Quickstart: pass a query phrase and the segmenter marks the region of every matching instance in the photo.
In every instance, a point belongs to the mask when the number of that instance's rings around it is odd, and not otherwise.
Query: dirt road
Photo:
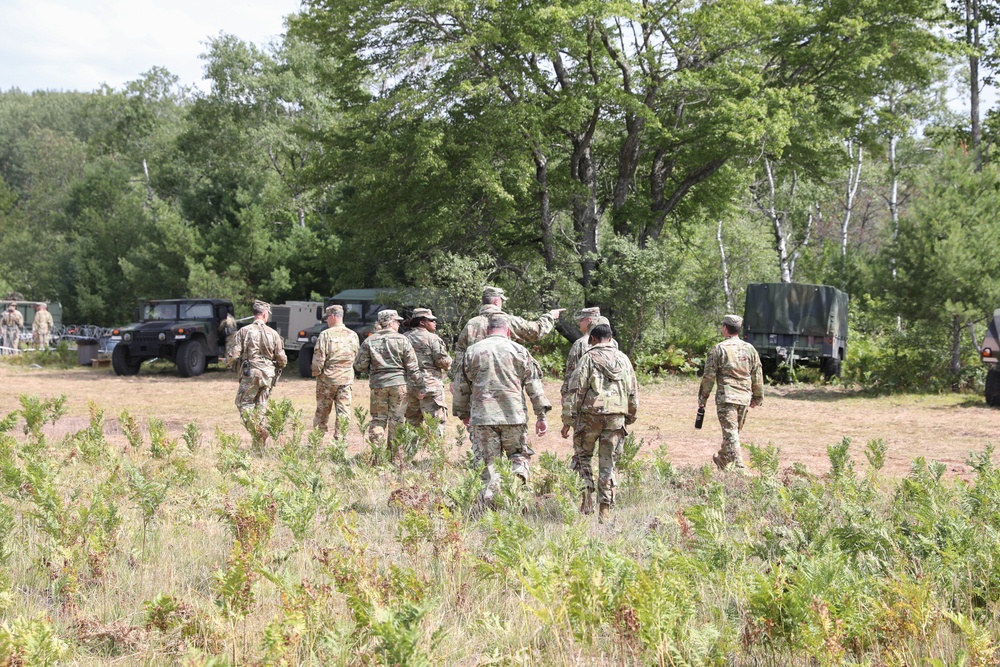
[[[838,387],[766,387],[764,405],[750,413],[742,441],[780,447],[783,466],[799,461],[818,474],[828,469],[826,447],[846,436],[853,439],[852,453],[860,466],[864,463],[862,448],[869,439],[882,438],[889,447],[885,472],[905,476],[914,457],[921,456],[946,463],[951,474],[966,473],[965,458],[970,451],[981,451],[989,441],[1000,445],[1000,410],[987,408],[980,397],[966,395],[866,397]],[[139,418],[157,417],[165,421],[172,434],[178,437],[186,424],[193,421],[208,435],[217,428],[244,435],[233,401],[237,382],[231,373],[214,369],[199,378],[184,379],[166,371],[119,379],[110,370],[82,368],[66,371],[21,368],[0,364],[0,417],[18,408],[19,393],[51,398],[66,394],[68,414],[49,432],[51,437],[61,437],[87,425],[89,401],[106,410],[109,438],[121,437],[115,418],[123,408]],[[718,448],[722,436],[711,403],[701,432],[694,429],[697,381],[687,378],[640,387],[640,417],[633,431],[643,441],[646,454],[665,444],[675,466],[704,465]],[[291,399],[310,424],[315,404],[313,382],[295,377],[281,380],[273,397]],[[558,411],[550,422],[550,434],[532,442],[536,452],[550,451],[562,456],[571,451],[570,441],[560,439]],[[354,405],[368,406],[368,385],[364,380],[355,384]],[[557,406],[559,385],[550,381],[545,387],[550,400]],[[354,428],[348,440],[354,452],[363,445],[360,434]],[[460,423],[452,416],[449,433]]]

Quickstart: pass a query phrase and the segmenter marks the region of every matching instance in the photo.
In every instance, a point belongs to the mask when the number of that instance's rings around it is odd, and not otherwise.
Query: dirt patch
[[[865,463],[862,449],[867,441],[881,438],[888,446],[886,473],[905,476],[913,459],[919,456],[946,463],[951,474],[967,473],[964,461],[970,451],[980,451],[991,441],[1000,441],[1000,411],[986,407],[982,400],[966,395],[911,395],[871,398],[838,387],[767,387],[764,405],[751,411],[743,433],[743,441],[780,447],[782,467],[798,461],[817,474],[829,469],[826,447],[850,436],[852,452],[860,467]],[[19,407],[18,394],[30,394],[45,398],[67,395],[67,415],[45,433],[59,439],[86,426],[91,401],[106,411],[106,433],[110,436],[121,435],[116,418],[124,408],[143,423],[151,416],[164,420],[171,437],[178,437],[187,423],[195,422],[209,440],[216,429],[245,435],[234,405],[237,376],[216,368],[197,378],[186,379],[164,373],[117,378],[110,370],[83,368],[65,371],[0,366],[0,417]],[[697,381],[685,378],[640,387],[640,416],[633,428],[636,437],[644,441],[643,456],[665,445],[675,466],[708,464],[721,441],[721,430],[710,405],[702,431],[694,429]],[[290,399],[309,425],[315,408],[314,382],[296,377],[284,377],[272,396]],[[546,392],[555,407],[549,434],[532,440],[534,450],[564,456],[572,451],[571,441],[559,438],[558,382],[546,382]],[[369,396],[367,381],[358,381],[354,389],[354,405],[368,407]],[[349,451],[357,453],[365,446],[355,424],[348,438]],[[447,429],[450,437],[461,423],[452,416]]]

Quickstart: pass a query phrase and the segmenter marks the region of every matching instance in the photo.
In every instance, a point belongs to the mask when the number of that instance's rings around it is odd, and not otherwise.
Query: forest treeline
[[[279,42],[259,46],[222,33],[206,42],[204,92],[157,67],[122,87],[83,92],[0,92],[0,291],[62,302],[66,320],[116,326],[129,320],[136,299],[187,296],[231,297],[244,313],[251,299],[306,299],[352,287],[433,286],[476,300],[484,282],[501,284],[512,294],[511,311],[527,314],[557,306],[599,305],[610,314],[624,348],[651,370],[687,363],[715,339],[722,313],[740,312],[747,283],[778,280],[836,285],[852,295],[852,333],[845,370],[851,379],[880,390],[974,386],[983,379],[969,333],[1000,305],[1000,172],[990,158],[997,118],[982,111],[978,93],[995,71],[994,10],[988,2],[944,4],[929,0],[717,1],[569,0],[438,3],[427,0],[306,0]]]

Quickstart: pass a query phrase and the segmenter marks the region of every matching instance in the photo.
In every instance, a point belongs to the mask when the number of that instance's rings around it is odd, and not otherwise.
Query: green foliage
[[[199,428],[194,422],[190,422],[186,426],[184,431],[182,437],[190,453],[195,454],[200,447],[202,442],[202,434]]]
[[[148,430],[150,437],[150,451],[154,459],[160,459],[169,458],[173,451],[176,447],[177,441],[168,438],[164,422],[159,419],[153,418],[149,420]]]
[[[66,412],[66,395],[51,399],[40,399],[35,396],[20,394],[18,400],[21,406],[20,414],[25,421],[24,433],[29,434],[36,447],[44,447],[44,437],[42,433],[42,429],[46,423],[55,424]]]
[[[51,622],[43,613],[33,618],[19,617],[0,625],[0,653],[10,665],[19,664],[41,667],[55,667],[63,662],[69,651],[69,645],[58,636]]]

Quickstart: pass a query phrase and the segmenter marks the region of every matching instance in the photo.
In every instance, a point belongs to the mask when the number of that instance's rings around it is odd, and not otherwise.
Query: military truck
[[[233,305],[229,300],[193,298],[141,301],[135,312],[136,323],[112,330],[111,340],[114,345],[112,353],[112,368],[117,375],[125,376],[138,374],[142,362],[154,358],[166,359],[176,364],[181,377],[198,376],[205,371],[208,363],[214,363],[225,356],[225,332],[219,329],[227,315],[233,313]]]
[[[848,295],[833,286],[793,283],[748,284],[744,312],[744,339],[754,345],[760,355],[765,374],[773,375],[780,364],[818,366],[826,378],[839,377],[846,350],[848,334]]]
[[[995,309],[982,345],[979,349],[981,358],[988,368],[985,383],[985,402],[992,407],[1000,407],[1000,362],[997,361],[1000,357],[1000,309]]]
[[[378,312],[385,309],[396,309],[404,317],[408,317],[414,307],[431,307],[439,316],[449,309],[442,299],[442,293],[436,290],[412,288],[368,288],[346,290],[325,299],[322,305],[317,306],[315,313],[316,323],[311,327],[299,330],[296,342],[301,346],[298,355],[298,366],[301,377],[310,378],[314,347],[320,333],[328,327],[323,316],[326,306],[337,304],[344,308],[344,325],[355,331],[362,340],[374,331]]]

